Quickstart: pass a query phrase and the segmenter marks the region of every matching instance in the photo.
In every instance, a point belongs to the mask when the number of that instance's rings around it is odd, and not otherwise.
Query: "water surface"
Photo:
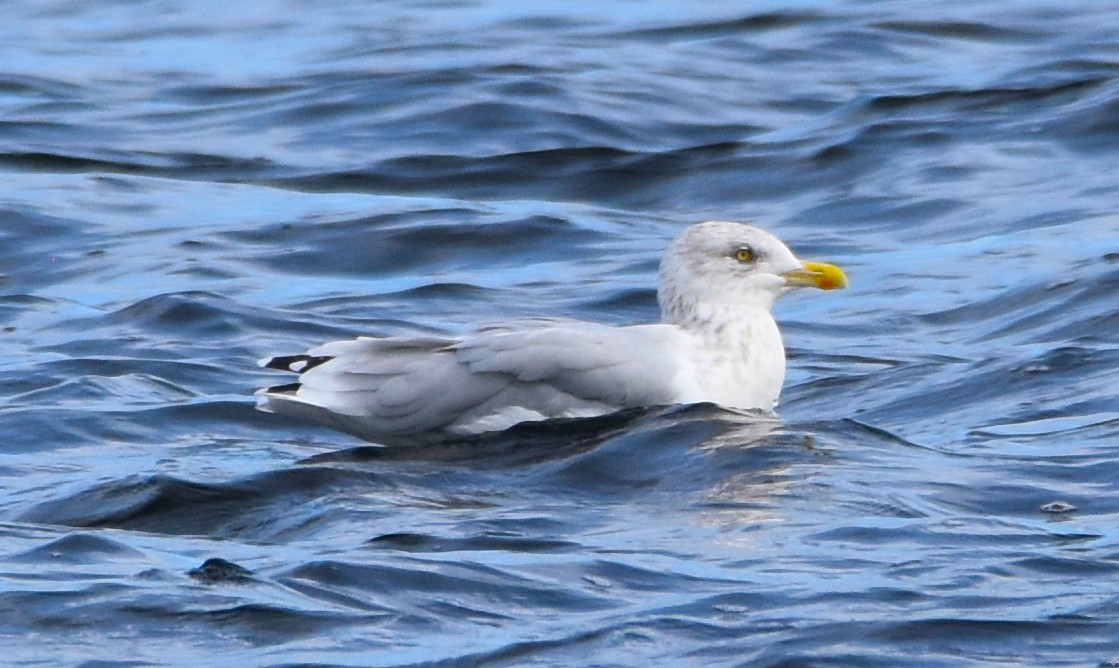
[[[1119,660],[1119,402],[1116,398],[1119,150],[1119,13],[1110,2],[1078,2],[1074,11],[1040,2],[811,1],[792,3],[575,2],[553,7],[507,2],[127,2],[60,0],[0,8],[0,33],[9,56],[0,67],[0,366],[0,639],[10,665],[595,665],[800,666],[1111,665]],[[707,406],[673,407],[525,429],[466,446],[383,452],[339,433],[253,410],[252,390],[277,381],[256,359],[358,334],[453,333],[502,316],[560,315],[620,324],[656,319],[655,270],[665,243],[686,224],[712,218],[759,221],[805,256],[840,263],[853,280],[849,292],[790,296],[777,307],[791,355],[779,420]]]

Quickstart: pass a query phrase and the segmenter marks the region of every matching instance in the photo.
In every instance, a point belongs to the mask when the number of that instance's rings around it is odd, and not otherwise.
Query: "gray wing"
[[[673,354],[669,350],[679,336],[675,329],[665,325],[614,327],[588,322],[539,320],[483,329],[464,339],[456,345],[456,357],[473,372],[506,374],[523,384],[543,383],[572,397],[620,408],[673,403],[672,381],[677,369]]]
[[[458,340],[445,338],[387,339],[364,338],[330,343],[293,358],[275,358],[268,363],[301,372],[300,383],[261,391],[262,409],[315,420],[368,439],[389,444],[407,444],[434,441],[451,436],[505,428],[520,421],[605,414],[625,407],[674,403],[672,386],[677,366],[669,350],[680,334],[663,325],[616,328],[591,323],[538,320],[482,329]]]

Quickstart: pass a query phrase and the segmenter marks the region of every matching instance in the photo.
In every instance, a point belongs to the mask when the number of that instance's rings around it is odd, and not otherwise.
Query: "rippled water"
[[[1119,176],[1119,11],[1113,3],[838,1],[779,3],[575,2],[552,6],[505,2],[59,2],[9,3],[0,10],[5,59],[0,66],[0,365],[0,642],[8,665],[734,665],[767,666],[1115,665],[1119,660],[1119,337]],[[385,452],[326,429],[254,411],[251,391],[277,379],[255,360],[350,335],[459,331],[480,320],[548,313],[622,324],[656,318],[654,271],[665,242],[685,224],[711,218],[757,220],[807,255],[846,267],[851,291],[790,297],[779,306],[791,357],[779,421],[702,406],[656,409],[582,422],[541,425],[454,447]]]

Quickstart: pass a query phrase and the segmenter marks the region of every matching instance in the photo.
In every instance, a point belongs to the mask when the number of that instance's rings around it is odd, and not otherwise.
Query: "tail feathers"
[[[260,365],[266,368],[292,372],[302,374],[334,358],[329,356],[315,356],[304,354],[299,355],[277,356],[260,360]],[[292,396],[298,393],[302,386],[300,381],[263,388],[255,393],[259,396],[274,395],[281,395]]]

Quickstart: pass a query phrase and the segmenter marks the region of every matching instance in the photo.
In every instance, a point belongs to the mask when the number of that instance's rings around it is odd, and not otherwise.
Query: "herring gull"
[[[521,422],[597,416],[632,407],[710,402],[733,408],[773,410],[785,377],[785,354],[781,335],[771,312],[776,299],[793,288],[812,287],[827,290],[846,287],[844,272],[830,264],[799,261],[784,243],[767,231],[742,223],[711,221],[687,227],[670,245],[660,264],[658,297],[662,322],[618,327],[583,321],[535,318],[482,327],[460,337],[429,336],[376,338],[366,337],[327,343],[299,355],[272,357],[261,362],[266,367],[299,373],[299,382],[258,390],[260,410],[311,420],[383,445],[419,445],[504,429]]]

